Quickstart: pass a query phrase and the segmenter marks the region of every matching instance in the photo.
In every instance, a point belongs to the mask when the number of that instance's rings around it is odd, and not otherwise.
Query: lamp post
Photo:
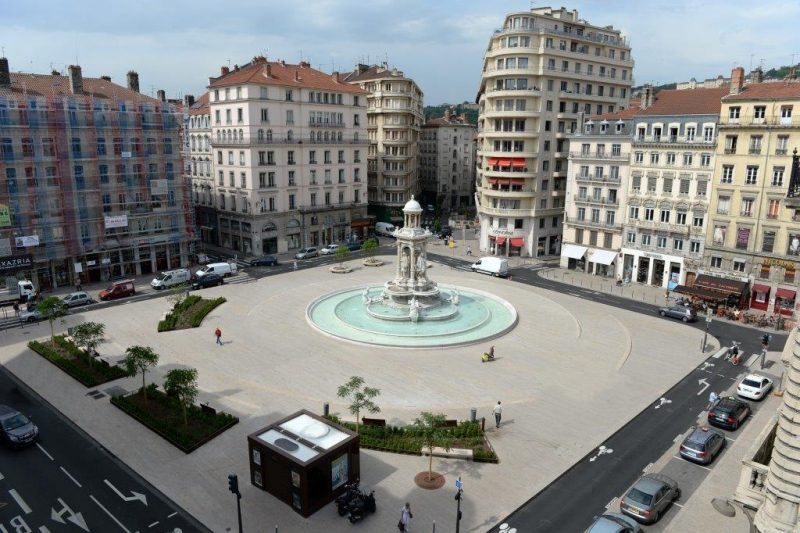
[[[706,349],[707,343],[707,338],[709,330],[710,325],[712,321],[712,316],[709,310],[708,312],[707,310],[705,322],[706,320],[706,326],[704,335],[703,346],[703,352],[704,354]]]

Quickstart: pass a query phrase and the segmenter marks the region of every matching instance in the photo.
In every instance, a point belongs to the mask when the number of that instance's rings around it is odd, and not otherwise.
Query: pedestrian
[[[410,521],[413,517],[410,507],[410,503],[406,502],[404,506],[401,509],[401,515],[400,520],[398,524],[398,528],[400,531],[409,532],[410,530]]]
[[[19,318],[20,316],[20,307],[18,302],[16,300],[13,304],[13,308],[16,318]]]
[[[82,284],[80,278],[76,278],[76,282],[75,285],[76,291],[82,291]]]
[[[298,267],[297,260],[294,260],[293,263],[293,270],[296,271],[297,271]]]
[[[709,410],[714,407],[718,400],[718,396],[716,392],[712,390],[709,395],[708,402],[709,400]]]
[[[467,253],[466,251],[467,256],[471,256],[472,254],[471,247],[469,244],[467,247]]]
[[[501,420],[502,412],[501,400],[500,402],[499,400],[493,410],[494,415],[496,423],[496,428],[499,428]]]
[[[214,333],[214,334],[216,338],[216,344],[218,345],[222,345],[221,337],[222,333],[219,327],[217,327]]]

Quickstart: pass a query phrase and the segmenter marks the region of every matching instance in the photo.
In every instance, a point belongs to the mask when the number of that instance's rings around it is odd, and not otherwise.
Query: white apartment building
[[[544,7],[507,15],[503,27],[493,32],[485,55],[477,101],[479,105],[476,202],[481,223],[480,247],[483,252],[499,255],[542,256],[559,254],[562,228],[558,222],[564,213],[567,175],[568,135],[576,132],[579,118],[585,115],[600,115],[628,107],[634,62],[626,39],[612,26],[595,26],[580,18],[577,11]]]
[[[713,173],[721,97],[729,93],[727,88],[671,90],[663,90],[653,96],[651,88],[646,87],[634,123],[630,185],[622,251],[623,261],[621,274],[624,280],[669,288],[679,285],[691,285],[702,266]]]
[[[414,81],[395,68],[389,69],[387,63],[380,65],[357,65],[356,69],[345,77],[346,81],[368,92],[367,124],[369,137],[368,160],[368,189],[369,211],[377,220],[402,225],[403,219],[402,208],[408,200],[420,190],[418,178],[418,141],[423,118],[423,93]]]
[[[193,205],[195,212],[196,225],[199,229],[199,236],[201,243],[207,243],[216,244],[218,235],[217,214],[214,205],[215,196],[214,189],[214,171],[212,159],[212,135],[208,93],[205,93],[196,100],[188,95],[185,99],[185,111],[188,115],[186,126],[186,138],[188,153],[185,159],[186,177],[191,186]]]
[[[579,133],[570,136],[570,148],[564,225],[560,267],[611,277],[615,276],[621,263],[619,252],[623,243],[622,224],[625,214],[630,165],[632,118],[636,111],[635,107],[591,118],[584,123]]]
[[[367,92],[348,83],[337,73],[329,74],[312,68],[305,62],[295,65],[256,57],[247,65],[230,69],[223,67],[220,77],[210,79],[209,92],[214,173],[214,206],[218,213],[219,245],[246,254],[280,253],[306,246],[342,241],[352,234],[362,237],[368,228],[366,182],[366,151],[368,144],[366,122]]]
[[[474,206],[475,180],[475,139],[477,132],[477,127],[467,121],[464,115],[456,116],[446,109],[444,117],[427,120],[422,129],[419,145],[420,180],[424,202],[432,204],[449,211]]]

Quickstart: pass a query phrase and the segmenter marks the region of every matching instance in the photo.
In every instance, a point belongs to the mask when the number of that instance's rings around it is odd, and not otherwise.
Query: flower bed
[[[360,447],[388,452],[421,455],[421,450],[424,445],[420,436],[420,430],[413,425],[401,427],[391,426],[359,425]],[[448,436],[448,447],[469,449],[473,450],[473,461],[478,462],[498,463],[498,458],[482,431],[479,423],[464,421],[455,427],[445,427],[441,430]],[[330,420],[355,431],[355,422],[341,421],[337,416],[328,416]]]
[[[91,387],[128,376],[127,371],[118,366],[113,366],[103,360],[94,360],[82,350],[63,336],[55,336],[55,347],[48,342],[31,341],[27,344],[29,348],[60,368],[72,377],[87,387]]]
[[[164,320],[159,321],[158,326],[158,332],[199,327],[205,316],[218,306],[227,301],[224,297],[221,297],[210,300],[196,295],[191,295],[183,299],[174,306],[172,311],[168,313]]]
[[[182,407],[178,401],[157,388],[156,384],[150,384],[147,390],[147,401],[146,403],[141,389],[132,395],[113,397],[110,402],[184,452],[189,453],[211,440],[239,422],[238,417],[222,412],[216,412],[193,405],[187,409],[188,425],[184,423]]]

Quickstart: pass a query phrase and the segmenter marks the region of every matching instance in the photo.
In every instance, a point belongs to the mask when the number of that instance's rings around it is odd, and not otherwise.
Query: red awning
[[[497,184],[498,180],[498,178],[487,178],[487,180],[490,184],[494,185]]]
[[[498,163],[498,158],[494,158],[490,157],[489,159],[488,157],[487,163],[491,166],[496,166]]]
[[[796,297],[796,292],[790,289],[778,288],[775,293],[776,298],[792,301],[794,301]]]
[[[509,159],[500,159],[497,164],[501,167],[506,167],[511,166],[511,160]]]
[[[498,177],[497,182],[499,185],[509,185],[511,181],[510,179],[504,178],[499,178]]]
[[[511,178],[511,180],[510,180],[512,185],[524,185],[525,181],[524,179],[518,178]]]
[[[506,237],[502,236],[497,236],[496,239],[496,244],[501,245],[505,243],[506,241]]]
[[[763,285],[759,284],[754,284],[752,288],[752,293],[756,293],[769,294],[771,288],[768,286]]]
[[[513,159],[511,163],[513,167],[517,168],[521,168],[526,166],[525,160],[523,159]]]
[[[517,247],[521,247],[524,246],[524,239],[522,238],[511,238],[510,241],[511,246]]]

